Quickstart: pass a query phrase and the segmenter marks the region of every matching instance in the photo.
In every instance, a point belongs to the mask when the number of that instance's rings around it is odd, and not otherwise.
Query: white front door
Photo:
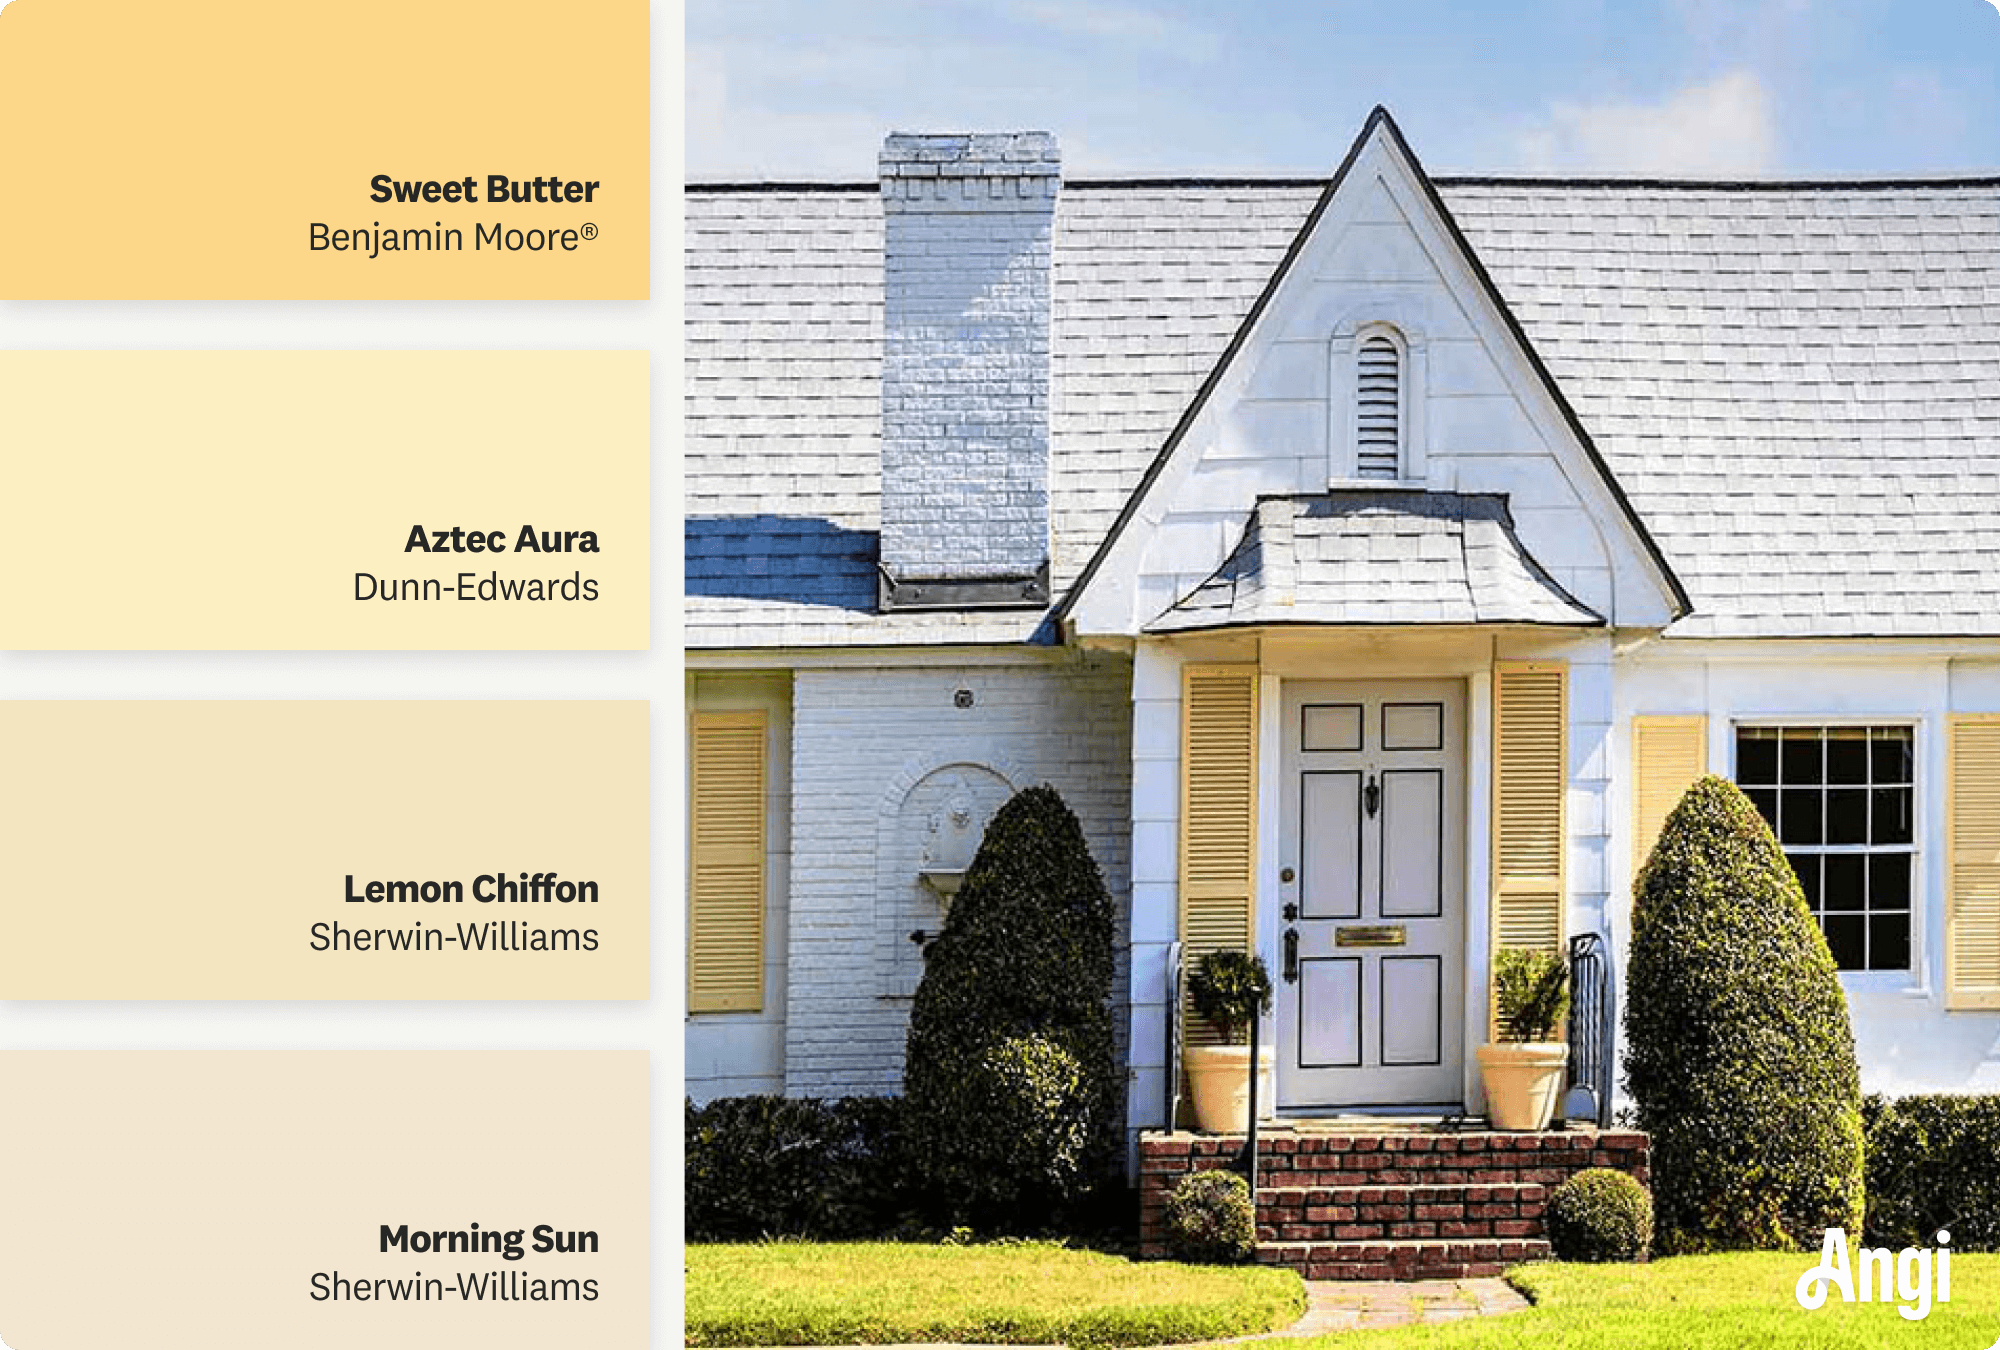
[[[1464,757],[1464,687],[1457,681],[1287,682],[1284,687],[1283,788],[1279,886],[1281,960],[1277,1012],[1280,1108],[1297,1110],[1462,1104]]]

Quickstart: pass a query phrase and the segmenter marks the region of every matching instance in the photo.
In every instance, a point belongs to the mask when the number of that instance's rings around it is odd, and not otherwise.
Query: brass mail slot
[[[1406,928],[1402,925],[1344,927],[1336,930],[1336,947],[1392,947],[1406,945]]]

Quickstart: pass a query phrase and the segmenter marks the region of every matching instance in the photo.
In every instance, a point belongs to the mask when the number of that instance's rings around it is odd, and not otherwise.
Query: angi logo
[[[1851,1268],[1845,1230],[1836,1228],[1825,1231],[1820,1262],[1799,1276],[1794,1292],[1800,1308],[1811,1311],[1824,1306],[1830,1287],[1838,1289],[1844,1302],[1902,1302],[1898,1314],[1907,1321],[1920,1321],[1927,1317],[1933,1302],[1950,1302],[1950,1232],[1940,1230],[1936,1235],[1937,1249],[1907,1247],[1898,1254],[1887,1248],[1857,1248],[1858,1271]]]

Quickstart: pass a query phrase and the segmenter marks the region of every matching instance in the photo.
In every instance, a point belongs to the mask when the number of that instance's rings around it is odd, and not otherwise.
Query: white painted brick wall
[[[1062,652],[1023,666],[857,668],[797,671],[794,681],[792,839],[785,1092],[796,1097],[899,1093],[910,1001],[882,994],[876,957],[879,924],[901,919],[900,895],[883,895],[877,857],[880,822],[915,784],[942,765],[985,764],[1018,788],[1048,781],[1077,813],[1119,912],[1120,961],[1114,991],[1114,1017],[1121,1028],[1126,1021],[1130,854],[1130,663],[1123,658]],[[953,706],[960,689],[973,693],[972,708]]]
[[[997,136],[890,136],[881,155],[885,284],[882,411],[881,561],[899,579],[1022,577],[1034,574],[1049,556],[1048,454],[1051,237],[1059,173],[1054,139],[1042,132]]]

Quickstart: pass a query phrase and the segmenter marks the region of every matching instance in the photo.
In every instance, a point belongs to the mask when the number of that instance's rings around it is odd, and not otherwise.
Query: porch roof
[[[1528,553],[1516,535],[1504,495],[1352,490],[1260,498],[1234,550],[1215,573],[1147,626],[1147,632],[1162,633],[1277,624],[1348,625],[1439,625],[1506,624],[1602,626],[1603,618],[1568,594]]]

